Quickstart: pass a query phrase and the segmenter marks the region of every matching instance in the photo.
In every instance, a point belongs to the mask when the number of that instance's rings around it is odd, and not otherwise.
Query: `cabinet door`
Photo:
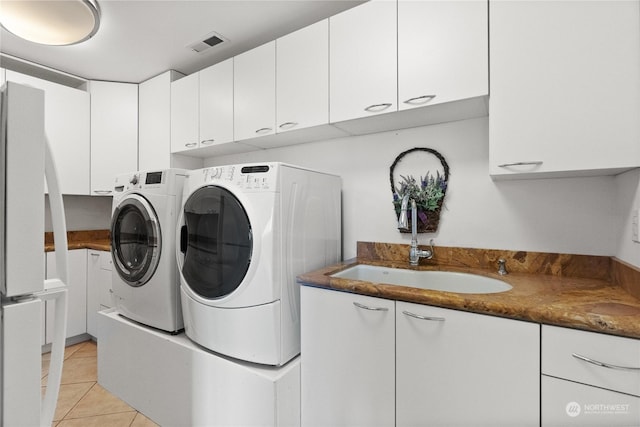
[[[91,145],[90,122],[90,96],[87,92],[7,70],[6,75],[7,80],[35,87],[45,91],[45,129],[56,165],[60,180],[60,187],[63,194],[88,195],[90,191],[90,149]]]
[[[275,41],[273,41],[234,57],[234,135],[236,140],[241,140],[275,134]]]
[[[199,146],[199,73],[194,73],[171,83],[171,152],[178,152],[196,148]]]
[[[276,40],[277,112],[276,116],[277,132],[285,132],[329,123],[329,51],[328,20],[324,20]]]
[[[171,160],[170,156],[171,150],[171,82],[177,78],[178,73],[174,71],[168,71],[162,74],[144,82],[139,85],[139,105],[138,109],[139,117],[139,147],[138,154],[139,158],[138,165],[139,170],[157,170],[171,168]]]
[[[639,425],[640,415],[640,398],[621,393],[543,375],[541,382],[541,392],[542,420],[541,425],[545,427],[562,426],[591,426],[626,427]]]
[[[68,252],[68,281],[67,286],[68,290],[67,315],[67,338],[78,336],[87,332],[87,249],[77,249]],[[55,316],[55,303],[48,301],[46,304],[46,343],[51,343],[53,330],[52,327]],[[55,252],[48,252],[46,259],[46,278],[57,278],[57,273]]]
[[[488,95],[488,5],[486,1],[450,1],[398,0],[398,108],[401,110],[475,97]]]
[[[301,403],[302,426],[394,426],[395,400],[394,394],[395,356],[394,342],[395,336],[394,301],[303,286],[301,290]]]
[[[397,24],[396,20],[397,10],[395,1],[383,0],[372,0],[329,18],[330,26],[330,122],[337,122],[389,112],[397,111]]]
[[[512,426],[539,425],[540,367],[540,326],[536,324],[402,302],[396,302],[396,396],[397,426],[436,425],[497,425]]]
[[[200,146],[207,146],[228,143],[234,141],[233,126],[233,108],[234,103],[233,92],[233,82],[234,64],[233,59],[229,59],[199,72],[199,136]]]
[[[115,177],[119,174],[138,171],[138,84],[91,81],[90,85],[91,99],[91,181],[92,195],[112,195]]]
[[[111,252],[90,250],[88,251],[87,282],[87,332],[94,337],[98,338],[97,317],[97,313],[101,310],[109,308],[113,306],[111,289],[112,277]]]
[[[638,55],[640,43],[639,1],[498,1],[492,2],[490,10],[491,89],[489,129],[490,135],[490,171],[493,176],[535,177],[544,174],[551,176],[573,176],[614,173],[640,165],[640,61]]]

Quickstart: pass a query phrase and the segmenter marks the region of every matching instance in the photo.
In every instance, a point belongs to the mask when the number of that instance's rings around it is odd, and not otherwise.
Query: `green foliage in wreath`
[[[401,176],[400,186],[396,186],[393,203],[397,214],[400,212],[402,199],[408,193],[410,198],[416,201],[417,209],[425,212],[429,211],[433,212],[441,205],[440,201],[444,198],[447,187],[447,182],[444,176],[437,172],[435,176],[431,175],[428,171],[425,176],[418,181],[412,176]]]

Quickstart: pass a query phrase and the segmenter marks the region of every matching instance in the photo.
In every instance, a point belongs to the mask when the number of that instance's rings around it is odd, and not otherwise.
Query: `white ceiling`
[[[139,83],[170,69],[189,74],[226,59],[359,4],[363,0],[223,0],[98,0],[101,12],[101,25],[99,31],[92,39],[80,44],[68,46],[44,46],[25,41],[2,29],[0,33],[0,53],[42,65],[89,80],[101,80]],[[212,32],[216,32],[228,40],[199,54],[186,47]]]

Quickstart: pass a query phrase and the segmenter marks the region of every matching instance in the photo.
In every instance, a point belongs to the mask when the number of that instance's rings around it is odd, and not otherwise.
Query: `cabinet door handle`
[[[290,129],[298,125],[298,123],[296,122],[286,122],[279,125],[279,128],[285,130]]]
[[[110,194],[113,192],[110,190],[93,190],[93,192],[97,194],[104,195]]]
[[[93,252],[89,254],[93,257],[98,257],[101,255],[97,253],[93,253]]]
[[[572,356],[577,359],[581,360],[594,365],[610,369],[618,370],[631,371],[637,372],[640,371],[640,367],[628,367],[615,365],[598,361],[572,352]]]
[[[368,112],[378,112],[383,111],[392,106],[394,104],[390,103],[383,103],[379,104],[374,104],[367,107],[364,110]]]
[[[506,163],[498,165],[498,167],[505,168],[505,167],[518,166],[540,165],[542,165],[544,161],[520,161],[522,162],[518,162]]]
[[[213,139],[209,139],[201,141],[201,145],[210,145],[214,143],[216,141]]]
[[[364,305],[357,302],[353,302],[353,305],[359,308],[372,311],[388,311],[389,309],[385,307],[373,307]]]
[[[197,146],[197,143],[187,143],[186,142],[185,147],[189,148],[193,148],[193,147]]]
[[[272,128],[268,127],[266,127],[258,129],[254,132],[257,134],[263,134],[272,131]]]
[[[403,314],[417,319],[424,320],[433,321],[444,322],[446,319],[442,317],[435,317],[419,315],[408,311],[403,311]]]
[[[403,101],[404,103],[409,104],[417,105],[424,104],[432,100],[437,96],[435,95],[421,95],[423,96],[414,97]]]

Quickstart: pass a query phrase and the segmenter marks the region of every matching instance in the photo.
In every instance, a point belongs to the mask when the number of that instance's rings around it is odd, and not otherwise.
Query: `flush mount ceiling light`
[[[96,0],[1,0],[0,5],[0,25],[8,31],[17,36],[36,43],[48,45],[69,45],[79,43],[92,37],[98,30],[100,23],[100,15]]]

